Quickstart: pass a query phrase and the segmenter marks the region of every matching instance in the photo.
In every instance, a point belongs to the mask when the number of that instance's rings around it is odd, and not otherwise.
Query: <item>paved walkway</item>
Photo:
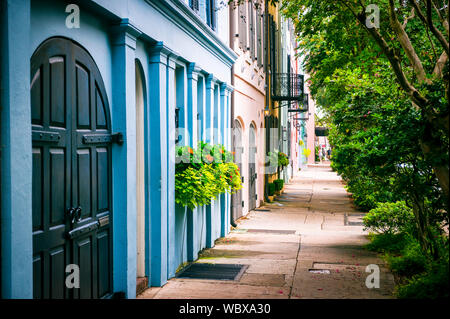
[[[174,278],[161,288],[149,288],[137,298],[223,298],[228,299],[257,298],[392,298],[394,279],[382,262],[375,254],[362,248],[367,241],[361,222],[362,213],[354,209],[339,177],[327,167],[311,167],[303,171],[289,184],[285,186],[285,192],[273,203],[267,204],[238,221],[238,227],[227,236],[216,241],[215,247],[204,251],[197,262],[241,264],[250,265],[239,281],[229,281],[188,279]],[[367,274],[365,270],[368,264],[377,264],[380,268],[380,288],[368,289],[365,284]]]

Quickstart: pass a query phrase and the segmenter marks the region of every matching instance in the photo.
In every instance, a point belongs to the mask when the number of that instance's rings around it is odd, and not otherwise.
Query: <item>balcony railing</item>
[[[272,99],[275,101],[303,101],[304,97],[304,75],[299,74],[287,73],[274,73],[272,77]]]
[[[303,100],[302,102],[298,101],[293,102],[288,110],[288,112],[304,113],[309,111],[309,103],[308,94],[304,93],[306,94],[303,94]]]

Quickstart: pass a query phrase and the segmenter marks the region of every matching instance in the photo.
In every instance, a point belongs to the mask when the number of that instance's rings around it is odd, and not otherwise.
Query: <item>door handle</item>
[[[76,223],[74,222],[78,222],[81,220],[81,216],[82,208],[79,206],[75,208],[73,207],[68,209],[68,216],[70,219],[72,224]]]

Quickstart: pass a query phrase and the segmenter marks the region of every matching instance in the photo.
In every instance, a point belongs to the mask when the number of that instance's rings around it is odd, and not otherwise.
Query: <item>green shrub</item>
[[[410,237],[406,246],[402,251],[400,256],[388,256],[387,259],[389,266],[389,268],[400,276],[407,277],[411,277],[417,274],[423,273],[426,270],[428,258],[422,251],[419,242],[415,240]]]
[[[268,183],[268,196],[274,196],[276,189],[276,185],[273,183]]]
[[[370,210],[370,212],[362,219],[366,230],[370,230],[379,233],[391,234],[401,232],[410,232],[415,222],[414,215],[411,208],[407,207],[404,201],[399,201],[394,203],[378,203],[376,208]]]
[[[370,243],[365,246],[369,250],[384,253],[399,253],[405,248],[408,243],[408,236],[403,233],[395,234],[389,234],[391,233],[386,234],[382,233],[382,234],[369,234]]]
[[[275,184],[275,190],[277,191],[281,191],[283,188],[284,184],[284,180],[282,179],[277,179],[273,181],[273,184]]]
[[[428,299],[449,298],[449,292],[450,288],[449,283],[449,269],[448,258],[442,260],[438,263],[433,263],[429,270],[429,271],[414,276],[404,284],[399,285],[396,289],[396,294],[398,298],[405,298],[410,299],[414,298],[421,299]]]

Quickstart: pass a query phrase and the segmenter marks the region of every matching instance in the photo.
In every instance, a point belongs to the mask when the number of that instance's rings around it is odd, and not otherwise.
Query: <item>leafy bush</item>
[[[363,219],[365,230],[369,230],[380,233],[391,234],[409,230],[415,222],[414,215],[411,208],[407,207],[404,201],[399,201],[394,203],[378,203],[376,208],[372,209]]]
[[[422,250],[418,241],[412,235],[404,233],[387,233],[385,234],[370,234],[369,238],[372,242],[365,247],[378,252],[383,252],[389,267],[394,273],[400,277],[400,284],[395,288],[395,293],[398,298],[449,298],[449,288],[448,237],[442,237],[438,239],[443,241],[440,250],[440,254],[441,258],[434,260]]]
[[[277,179],[273,181],[273,184],[275,184],[275,190],[277,191],[281,191],[283,188],[284,184],[284,180],[282,179]]]
[[[421,249],[419,242],[411,238],[409,239],[407,244],[402,251],[400,256],[388,256],[387,259],[389,266],[392,271],[396,273],[400,276],[409,277],[422,273],[426,270],[427,262],[427,258]]]
[[[276,189],[276,185],[273,183],[268,183],[268,196],[274,196]]]
[[[438,263],[433,263],[429,270],[429,271],[414,276],[405,283],[398,286],[396,290],[396,294],[398,298],[405,298],[409,299],[413,298],[422,299],[436,299],[441,298],[445,299],[449,298],[449,292],[450,288],[449,283],[449,264],[444,260]]]
[[[407,235],[403,233],[393,234],[389,233],[385,234],[384,233],[380,234],[369,234],[370,243],[365,246],[369,250],[384,253],[400,253],[405,247],[408,243],[408,239],[409,239]]]

